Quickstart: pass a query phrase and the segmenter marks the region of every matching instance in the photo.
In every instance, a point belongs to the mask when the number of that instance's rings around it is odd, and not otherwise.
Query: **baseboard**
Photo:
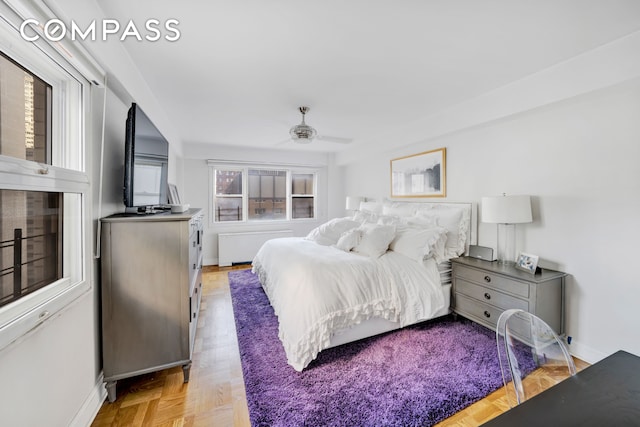
[[[590,364],[593,364],[603,359],[609,355],[600,351],[596,350],[592,348],[581,344],[574,339],[568,347],[569,351],[573,356],[586,362]]]
[[[106,388],[104,387],[103,374],[101,373],[94,387],[82,406],[74,418],[69,425],[71,427],[89,427],[94,420],[107,396]]]

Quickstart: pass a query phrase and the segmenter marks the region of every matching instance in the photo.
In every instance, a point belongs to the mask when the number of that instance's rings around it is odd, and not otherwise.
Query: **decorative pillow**
[[[378,217],[377,224],[382,225],[400,225],[404,224],[404,219],[397,216],[385,215],[378,215]]]
[[[469,219],[463,209],[459,208],[442,206],[444,207],[435,207],[431,209],[418,211],[416,217],[427,218],[437,221],[438,225],[447,229],[447,239],[445,245],[445,257],[449,258],[458,256],[464,253],[466,249],[465,245],[467,232],[469,225]]]
[[[388,249],[391,242],[395,236],[395,226],[391,225],[380,225],[366,224],[358,228],[364,232],[361,239],[353,251],[373,258],[377,258],[384,254]]]
[[[437,217],[415,216],[404,219],[404,223],[409,226],[414,226],[420,228],[426,229],[427,228],[431,228],[439,226]]]
[[[361,202],[359,208],[360,211],[364,211],[371,212],[378,214],[381,214],[383,209],[383,204],[379,202],[371,201],[373,202]]]
[[[368,223],[373,223],[373,224],[377,223],[378,219],[379,219],[379,215],[373,212],[367,211],[357,211],[354,215],[353,219],[361,224]]]
[[[335,246],[339,249],[348,252],[354,249],[360,242],[362,238],[363,232],[360,228],[356,228],[345,232],[341,236],[337,242]]]
[[[335,245],[343,233],[351,229],[357,228],[360,224],[360,223],[349,218],[334,218],[311,231],[306,237],[306,239],[314,241],[319,244],[326,246]]]
[[[396,236],[389,246],[389,249],[406,256],[419,262],[432,257],[438,263],[442,262],[445,258],[445,244],[447,237],[447,230],[442,227],[435,227],[427,229],[423,229],[414,227],[403,227],[396,230]]]
[[[412,204],[404,203],[406,204],[398,203],[394,203],[392,204],[388,204],[383,206],[382,215],[389,215],[401,217],[408,217],[414,215],[416,211],[416,206]]]

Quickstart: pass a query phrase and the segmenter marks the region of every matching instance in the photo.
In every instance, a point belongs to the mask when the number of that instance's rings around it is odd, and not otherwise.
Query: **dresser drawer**
[[[455,296],[455,311],[461,315],[482,321],[481,323],[489,324],[494,330],[500,315],[504,310],[498,308],[474,299],[469,298],[464,295],[456,293]]]
[[[512,308],[522,309],[528,312],[529,308],[528,300],[524,300],[507,294],[502,293],[494,289],[472,283],[462,279],[457,279],[456,282],[455,291],[488,304],[495,306],[504,310]]]
[[[487,286],[525,298],[529,298],[529,284],[525,282],[521,282],[508,277],[502,276],[493,272],[483,271],[458,265],[456,264],[453,270],[456,277]]]
[[[498,319],[504,310],[498,308],[480,301],[471,299],[461,294],[455,294],[456,312],[463,316],[468,317],[472,320],[475,320],[491,328],[495,331]],[[510,321],[510,330],[513,335],[522,341],[526,342],[530,342],[531,332],[528,322],[518,319],[516,314],[516,318]]]

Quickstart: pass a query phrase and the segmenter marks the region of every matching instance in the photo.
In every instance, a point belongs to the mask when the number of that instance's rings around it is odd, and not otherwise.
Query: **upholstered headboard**
[[[452,208],[461,209],[463,213],[463,218],[468,222],[468,226],[466,230],[465,249],[465,254],[468,254],[469,246],[477,244],[477,205],[472,202],[421,202],[409,201],[385,200],[381,202],[377,201],[372,201],[362,202],[360,206],[360,210],[368,211],[383,215],[389,214],[398,216],[412,215],[416,212],[421,211],[428,211],[432,209],[447,208]]]

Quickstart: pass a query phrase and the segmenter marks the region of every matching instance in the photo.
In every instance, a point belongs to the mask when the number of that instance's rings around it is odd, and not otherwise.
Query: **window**
[[[315,219],[315,191],[316,172],[299,172],[283,168],[241,167],[231,167],[227,168],[213,166],[213,186],[215,190],[213,195],[214,217],[214,222],[230,222],[288,220],[295,219]]]
[[[269,170],[249,169],[248,174],[249,178],[248,183],[248,220],[254,220],[258,219],[267,220],[287,219],[286,212],[286,202],[287,198],[286,183],[286,178],[287,172],[283,170]]]
[[[292,174],[292,218],[314,218],[314,174]]]
[[[34,191],[0,190],[0,202],[6,215],[0,216],[0,308],[62,278],[62,247],[61,220],[62,194]]]
[[[243,217],[242,205],[243,197],[242,174],[242,170],[215,170],[215,196],[216,200],[215,207],[215,221],[241,221]]]
[[[0,220],[0,307],[10,303],[61,278],[61,227],[60,220],[62,213],[61,192],[0,190],[0,202],[2,213]],[[0,53],[0,154],[14,158],[47,164],[51,164],[51,110],[50,106],[51,86],[4,55]]]
[[[51,87],[45,82],[0,53],[0,154],[22,159],[50,164],[50,131],[51,111],[50,107]]]
[[[89,269],[90,255],[86,243],[86,232],[92,226],[86,215],[86,203],[90,188],[89,179],[84,170],[85,163],[83,109],[87,99],[89,83],[74,70],[60,65],[65,63],[52,47],[23,42],[16,29],[0,20],[0,312],[0,350],[61,310],[90,287],[86,274]]]

